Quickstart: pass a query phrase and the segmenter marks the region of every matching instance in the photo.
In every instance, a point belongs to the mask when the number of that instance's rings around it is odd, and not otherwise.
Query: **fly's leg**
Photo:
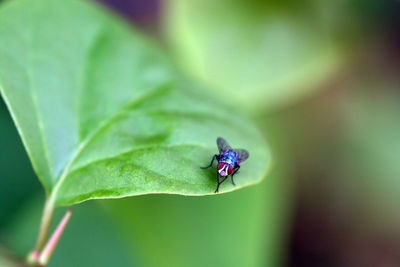
[[[220,183],[218,180],[218,185],[216,190],[215,193],[218,193],[219,187],[228,177],[227,175]]]
[[[219,182],[217,186],[217,187],[214,193],[218,193],[219,188],[220,184]]]
[[[218,185],[217,186],[217,187],[214,193],[218,193],[219,188],[220,184],[219,179],[219,174],[217,171],[217,177],[216,175]]]
[[[203,167],[199,167],[202,169],[206,169],[212,167],[213,163],[215,159],[219,160],[219,155],[215,154],[212,158],[211,163],[207,166]]]
[[[235,186],[234,179],[233,181],[233,177],[237,172],[240,168],[240,165],[237,164],[237,168],[236,166],[231,176],[231,181],[234,186]]]
[[[236,174],[240,168],[240,164],[239,166],[238,163],[234,170],[232,176]]]

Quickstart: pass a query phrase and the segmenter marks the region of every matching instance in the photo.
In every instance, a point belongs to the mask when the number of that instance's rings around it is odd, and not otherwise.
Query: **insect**
[[[248,151],[243,149],[232,149],[226,140],[221,137],[217,137],[217,145],[219,150],[219,154],[215,154],[212,158],[211,163],[207,166],[200,168],[205,169],[212,167],[214,160],[217,159],[218,161],[217,170],[218,168],[217,176],[217,180],[218,184],[215,193],[218,193],[219,188],[222,183],[231,175],[231,180],[233,185],[235,185],[233,177],[237,172],[240,168],[240,163],[246,160],[249,156]],[[220,178],[222,179],[220,182]]]

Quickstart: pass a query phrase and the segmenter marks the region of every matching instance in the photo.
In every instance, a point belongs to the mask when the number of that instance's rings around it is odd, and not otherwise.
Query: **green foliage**
[[[140,35],[103,10],[83,1],[23,0],[5,3],[0,10],[0,55],[0,89],[16,124],[37,175],[50,196],[51,201],[59,205],[67,205],[95,198],[111,198],[152,193],[172,193],[194,195],[211,194],[215,189],[215,170],[202,171],[199,165],[206,165],[213,154],[217,152],[215,142],[216,136],[223,136],[234,146],[248,149],[251,157],[244,165],[237,180],[237,188],[258,182],[266,173],[270,158],[267,147],[261,135],[249,121],[203,92],[203,91],[175,73],[161,53]],[[221,192],[231,191],[235,188],[227,182],[221,188]]]
[[[284,237],[288,225],[286,218],[288,211],[288,192],[290,188],[286,183],[294,178],[275,173],[277,169],[275,165],[272,174],[260,184],[230,193],[207,197],[189,197],[169,195],[152,195],[116,200],[89,201],[74,207],[73,215],[48,266],[93,266],[100,267],[113,265],[118,266],[195,266],[207,266],[212,262],[219,266],[243,266],[243,262],[254,263],[253,266],[282,266],[277,263],[285,253]],[[21,161],[28,158],[21,144],[16,148],[10,144],[9,148],[3,153],[0,183],[8,186],[0,186],[0,196],[5,200],[1,203],[3,223],[0,227],[0,242],[11,251],[23,258],[34,244],[42,207],[43,198],[31,197],[32,193],[40,195],[40,184],[35,179],[28,162],[24,163],[26,175],[14,176],[16,167],[22,168]],[[7,111],[4,107],[0,112],[0,129],[14,132],[15,143],[18,137]],[[53,228],[64,213],[64,209],[58,208],[53,221]],[[275,142],[277,137],[282,138],[288,130],[284,129],[270,138]],[[30,184],[30,187],[18,194],[22,190],[21,185]],[[265,129],[276,129],[276,125],[267,125]],[[12,151],[13,157],[6,157]],[[286,171],[290,166],[284,166]],[[99,210],[98,203],[103,208]],[[274,161],[281,162],[281,158]]]
[[[336,71],[342,60],[341,50],[337,43],[331,41],[329,20],[321,10],[327,6],[320,7],[311,1],[303,1],[299,3],[292,1],[260,1],[256,0],[244,1],[214,1],[170,0],[166,6],[165,30],[172,46],[184,70],[199,80],[213,88],[218,88],[221,96],[228,96],[239,105],[256,111],[289,103],[312,92],[317,89],[319,84]]]

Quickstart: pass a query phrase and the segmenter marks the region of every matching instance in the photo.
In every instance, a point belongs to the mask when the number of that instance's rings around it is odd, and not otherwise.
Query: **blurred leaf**
[[[0,55],[0,89],[13,117],[36,172],[53,201],[59,205],[74,204],[88,199],[119,197],[151,193],[172,193],[196,195],[209,194],[215,190],[215,170],[201,171],[199,166],[207,164],[216,151],[215,138],[221,134],[234,146],[248,149],[252,159],[246,162],[238,180],[238,188],[260,181],[265,174],[270,160],[268,150],[262,137],[251,123],[220,103],[201,93],[200,89],[174,74],[162,54],[142,37],[122,23],[99,8],[83,1],[21,0],[3,4],[0,11]],[[235,189],[227,182],[220,190],[226,192]]]
[[[400,217],[397,211],[400,203],[400,119],[400,112],[398,86],[398,79],[391,83],[387,77],[385,81],[375,82],[380,79],[375,77],[376,81],[371,81],[367,78],[368,84],[362,83],[358,85],[361,89],[349,95],[346,106],[346,135],[343,143],[342,160],[341,164],[352,179],[346,181],[347,197],[358,204],[358,210],[362,210],[362,216],[357,217],[368,222],[370,224],[375,224],[380,229],[384,223],[386,230],[392,226],[397,231],[400,221]]]
[[[101,202],[113,219],[120,225],[119,229],[122,236],[131,244],[131,251],[137,251],[145,265],[161,267],[166,266],[217,266],[221,267],[248,266],[279,266],[285,243],[284,239],[286,227],[285,221],[287,209],[286,203],[287,197],[284,186],[288,177],[280,176],[272,176],[257,187],[250,187],[233,193],[201,198],[178,196],[155,195],[143,196],[132,199],[105,201]]]
[[[91,202],[75,207],[72,218],[66,228],[48,265],[48,267],[57,266],[94,266],[98,267],[113,266],[136,266],[138,262],[131,251],[128,255],[128,250],[122,241],[116,237],[116,230],[108,218],[101,213],[95,203]],[[25,206],[10,219],[8,224],[0,230],[0,237],[8,249],[12,249],[15,254],[22,258],[24,258],[35,242],[37,229],[43,204],[43,198],[32,198]],[[65,213],[65,209],[57,209],[53,225],[53,229]]]
[[[219,88],[220,98],[227,98],[239,105],[255,110],[274,107],[291,102],[316,90],[321,82],[332,74],[338,67],[341,60],[340,49],[331,39],[329,27],[324,14],[320,11],[320,7],[310,1],[260,1],[256,0],[244,1],[206,1],[170,0],[166,6],[166,31],[171,43],[184,70],[212,88]]]

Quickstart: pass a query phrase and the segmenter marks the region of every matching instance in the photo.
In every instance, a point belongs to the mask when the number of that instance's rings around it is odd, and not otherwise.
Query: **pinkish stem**
[[[72,209],[69,209],[64,216],[53,233],[51,237],[44,248],[40,254],[38,262],[40,263],[38,264],[46,265],[56,246],[65,228],[72,213]]]

